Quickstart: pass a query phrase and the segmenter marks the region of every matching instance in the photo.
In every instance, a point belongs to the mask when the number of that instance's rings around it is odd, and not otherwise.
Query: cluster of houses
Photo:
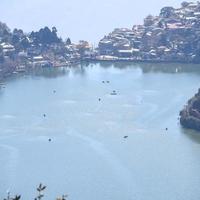
[[[81,58],[86,55],[90,52],[91,52],[91,48],[92,48],[88,42],[84,41],[80,41],[78,42],[80,43],[76,44],[71,43],[71,44],[60,43],[48,45],[47,47],[30,45],[30,47],[25,50],[17,52],[15,48],[12,44],[3,42],[4,43],[0,43],[0,48],[2,48],[4,58],[9,57],[13,55],[16,57],[21,58],[25,61],[27,61],[25,63],[33,67],[38,66],[42,66],[49,65],[49,64],[55,67],[60,66],[66,66],[70,64],[80,62]]]
[[[25,72],[28,68],[43,67],[62,67],[80,63],[82,59],[83,59],[89,55],[91,55],[92,48],[89,43],[85,41],[81,41],[77,44],[70,43],[71,41],[48,44],[48,45],[39,44],[35,45],[31,40],[27,40],[31,43],[25,48],[20,48],[16,45],[14,45],[10,42],[0,41],[0,73],[1,77],[9,76],[13,73]]]
[[[100,40],[98,47],[99,55],[95,58],[98,60],[123,60],[146,61],[163,61],[170,62],[168,61],[189,62],[200,62],[200,2],[183,2],[180,8],[176,9],[172,7],[165,7],[161,9],[159,16],[154,16],[150,15],[145,18],[143,25],[134,25],[132,29],[124,28],[120,28],[116,29],[111,33]]]
[[[94,49],[87,41],[81,41],[77,44],[73,44],[69,38],[65,42],[57,36],[57,31],[55,27],[52,28],[52,31],[47,27],[31,34],[24,34],[22,30],[15,29],[12,33],[5,24],[0,22],[0,77],[8,74],[22,72],[28,68],[43,67],[52,67],[69,66],[86,60],[89,61],[94,60],[107,61],[125,61],[172,62],[191,62],[200,63],[200,2],[183,2],[180,8],[166,7],[162,8],[158,16],[154,16],[150,15],[145,18],[143,25],[134,25],[132,29],[124,28],[118,28],[100,40],[98,48]]]

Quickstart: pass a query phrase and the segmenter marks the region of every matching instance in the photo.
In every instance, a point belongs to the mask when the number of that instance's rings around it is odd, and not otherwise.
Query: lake
[[[63,194],[68,194],[70,200],[186,200],[200,200],[200,135],[195,132],[182,129],[178,119],[179,112],[190,98],[195,94],[200,86],[200,69],[198,65],[166,64],[96,63],[69,68],[49,69],[41,69],[21,75],[16,75],[6,80],[5,85],[0,91],[0,199],[6,198],[6,191],[10,190],[12,194],[22,194],[23,199],[33,199],[36,195],[36,186],[41,182],[46,185],[45,199],[52,200]],[[114,89],[118,95],[110,95]]]

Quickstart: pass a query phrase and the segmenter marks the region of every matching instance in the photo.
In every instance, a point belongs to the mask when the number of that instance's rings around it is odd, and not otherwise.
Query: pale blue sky
[[[133,24],[141,24],[145,16],[149,14],[159,14],[160,7],[171,5],[175,7],[178,7],[182,1],[178,0],[106,0],[30,0],[0,0],[0,5],[1,9],[0,16],[0,20],[7,23],[12,28],[16,27],[21,28],[28,32],[32,30],[36,30],[46,25],[51,27],[56,26],[60,35],[64,38],[69,37],[74,41],[81,39],[85,39],[94,42],[96,42],[106,34],[112,31],[116,27],[132,27]]]

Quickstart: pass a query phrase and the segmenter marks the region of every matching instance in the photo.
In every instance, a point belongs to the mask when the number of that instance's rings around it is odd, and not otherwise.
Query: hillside
[[[181,119],[180,117],[180,122],[183,127],[200,131],[200,88],[198,92],[193,98],[191,98],[188,102],[188,103],[185,107],[180,113]]]
[[[200,63],[200,2],[183,2],[180,8],[164,7],[160,10],[160,14],[157,16],[148,15],[144,20],[143,25],[134,25],[132,29],[122,28],[116,29],[108,35],[101,39],[99,43],[99,51],[101,60],[105,58],[116,59],[127,59],[135,61],[150,61],[173,62]]]

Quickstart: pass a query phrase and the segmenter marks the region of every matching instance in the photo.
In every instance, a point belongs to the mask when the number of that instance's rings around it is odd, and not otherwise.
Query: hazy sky
[[[37,30],[42,27],[47,25],[48,27],[56,26],[60,35],[64,38],[70,37],[73,41],[77,41],[80,39],[85,39],[94,42],[96,42],[106,34],[112,31],[116,27],[132,27],[133,24],[141,24],[145,16],[149,14],[158,14],[161,7],[169,5],[176,7],[178,7],[182,1],[178,0],[30,0],[0,0],[0,5],[1,9],[0,16],[0,20],[7,23],[9,27],[14,28],[14,27],[21,28],[27,32],[33,30]]]

